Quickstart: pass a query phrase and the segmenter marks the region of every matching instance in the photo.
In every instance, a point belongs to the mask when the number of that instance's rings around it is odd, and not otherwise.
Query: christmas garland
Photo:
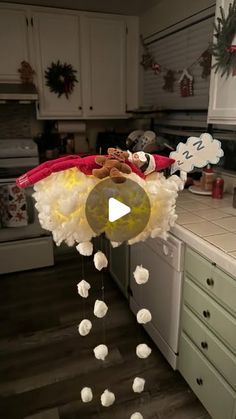
[[[58,59],[57,63],[52,62],[52,64],[45,71],[46,85],[49,87],[50,91],[56,93],[59,98],[64,94],[68,100],[70,94],[72,93],[76,82],[78,82],[75,75],[77,71],[73,69],[72,65],[64,63],[63,65]]]
[[[214,24],[216,43],[214,43],[212,49],[212,53],[216,61],[212,68],[215,68],[215,72],[221,71],[221,77],[226,74],[227,78],[233,69],[233,75],[236,67],[236,45],[232,45],[233,40],[236,34],[236,0],[229,4],[228,14],[226,18],[224,11],[222,7],[220,7],[220,14],[221,16],[217,18],[217,23]]]

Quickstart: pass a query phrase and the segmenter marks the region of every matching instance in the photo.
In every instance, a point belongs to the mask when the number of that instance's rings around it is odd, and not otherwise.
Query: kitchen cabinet
[[[82,41],[83,84],[84,110],[84,115],[93,117],[106,116],[116,116],[125,114],[126,100],[126,25],[124,19],[115,17],[104,16],[100,17],[94,16],[86,16],[81,19]]]
[[[139,29],[137,17],[83,12],[61,9],[55,9],[22,5],[18,7],[9,5],[0,7],[0,49],[1,53],[0,68],[0,82],[20,82],[18,69],[22,60],[28,61],[35,71],[35,82],[39,95],[39,100],[37,106],[37,119],[68,119],[91,118],[124,118],[130,115],[126,113],[126,109],[133,109],[138,107],[139,97]],[[58,62],[71,64],[76,71],[78,81],[68,99],[64,94],[59,97],[46,86],[45,71],[53,63]]]
[[[210,93],[208,115],[208,122],[210,123],[231,124],[235,125],[236,121],[236,102],[235,98],[236,82],[236,77],[230,74],[228,78],[225,76],[221,77],[221,71],[215,73],[215,69],[212,69],[211,72],[210,89]],[[229,5],[232,1],[230,0],[216,0],[216,20],[220,15],[220,7],[222,7],[227,17]],[[236,35],[232,43],[232,44],[236,44]],[[215,61],[213,56],[213,60],[212,65]],[[215,43],[215,36],[214,41]]]
[[[185,273],[182,311],[181,316],[181,330],[178,369],[209,412],[213,419],[219,419],[223,417],[229,419],[235,419],[236,393],[236,313],[235,309],[236,293],[236,279],[223,271],[204,257],[187,246],[185,258]]]
[[[30,61],[29,52],[29,38],[28,34],[29,24],[29,20],[27,10],[20,7],[13,8],[1,5],[0,8],[0,82],[20,82],[20,76],[18,70],[23,60]]]
[[[60,12],[34,11],[31,18],[33,23],[32,28],[34,51],[34,58],[37,77],[37,86],[39,93],[38,119],[49,118],[79,118],[82,114],[82,106],[81,87],[82,81],[81,77],[80,54],[79,17],[75,14],[68,13],[64,11]],[[62,63],[72,64],[73,69],[77,70],[76,77],[79,83],[75,83],[73,91],[67,99],[64,94],[59,97],[55,93],[50,91],[49,87],[46,84],[45,71],[52,63],[56,63],[58,60]]]

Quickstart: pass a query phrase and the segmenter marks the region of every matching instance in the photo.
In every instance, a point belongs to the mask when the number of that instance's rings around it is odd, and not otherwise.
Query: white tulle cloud
[[[97,359],[102,360],[104,361],[108,354],[108,349],[106,345],[102,344],[98,345],[98,346],[94,348],[94,354]]]
[[[90,320],[86,319],[83,319],[80,323],[78,327],[78,331],[81,336],[85,336],[89,334],[92,328],[92,324]]]
[[[93,397],[92,389],[88,387],[84,387],[81,391],[81,398],[82,402],[87,403],[91,401],[92,401]]]
[[[108,307],[105,302],[100,300],[96,300],[94,306],[94,315],[99,318],[103,318],[106,314],[108,310]]]
[[[144,344],[139,344],[138,346],[137,344],[136,350],[136,354],[139,358],[144,359],[148,357],[151,353],[152,351],[150,347],[148,345]]]
[[[101,396],[101,403],[104,407],[108,407],[112,405],[115,401],[115,397],[114,393],[110,392],[107,388]]]
[[[152,316],[149,310],[148,310],[144,308],[145,309],[140,309],[138,312],[136,318],[137,316],[137,322],[141,324],[145,324],[151,321],[152,320]]]
[[[89,293],[89,289],[91,288],[90,284],[86,281],[85,280],[81,280],[77,285],[78,293],[81,297],[86,298],[88,297]]]
[[[85,256],[91,256],[93,252],[93,244],[91,242],[87,241],[88,242],[83,242],[78,244],[76,247],[77,251],[82,255]]]
[[[95,253],[94,258],[94,264],[97,270],[99,270],[99,271],[108,266],[108,261],[104,253],[100,251],[99,251]]]
[[[132,387],[134,392],[139,393],[141,393],[144,389],[145,383],[145,379],[138,377],[136,377],[133,382],[133,383]]]
[[[71,246],[86,242],[90,242],[92,238],[96,236],[87,221],[85,207],[88,196],[91,191],[101,180],[93,176],[87,176],[75,168],[60,172],[54,173],[34,185],[34,197],[36,201],[36,207],[39,213],[39,220],[43,228],[52,232],[53,238],[58,246],[64,241],[67,245]],[[148,195],[151,207],[151,212],[149,220],[144,230],[137,236],[127,242],[130,244],[145,240],[149,237],[158,237],[166,238],[170,227],[174,224],[177,217],[175,213],[175,207],[178,191],[183,187],[183,183],[179,177],[174,175],[166,179],[163,174],[155,172],[150,174],[145,180],[133,173],[126,176],[140,185]],[[124,225],[124,228],[129,228],[129,226]]]
[[[136,283],[140,285],[143,284],[144,284],[148,281],[149,277],[149,271],[145,268],[142,267],[142,264],[141,266],[137,266],[133,274],[135,279]]]

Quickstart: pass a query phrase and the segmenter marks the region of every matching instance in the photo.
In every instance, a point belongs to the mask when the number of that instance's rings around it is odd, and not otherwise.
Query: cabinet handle
[[[203,381],[202,378],[197,378],[196,381],[199,386],[203,385]]]
[[[93,106],[90,106],[89,109],[92,110],[93,110]]]
[[[203,316],[206,318],[210,318],[210,314],[209,310],[203,310]]]
[[[82,110],[82,106],[79,106],[78,109],[81,110]]]
[[[202,341],[201,343],[201,347],[204,349],[208,349],[208,345],[206,341]]]
[[[28,28],[29,21],[28,23],[28,18],[26,16],[26,24]]]
[[[214,280],[212,278],[208,278],[207,277],[206,282],[208,286],[213,286],[214,284]]]
[[[32,16],[30,22],[31,20],[31,25],[33,28],[33,18]]]

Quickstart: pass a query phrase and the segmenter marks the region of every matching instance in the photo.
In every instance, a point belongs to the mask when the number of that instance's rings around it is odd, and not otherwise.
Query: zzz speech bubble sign
[[[198,137],[189,137],[186,143],[180,142],[177,147],[176,151],[170,153],[171,158],[175,159],[175,163],[171,166],[171,174],[178,170],[186,172],[190,172],[195,167],[200,168],[205,167],[208,163],[213,164],[217,164],[224,153],[221,147],[221,142],[213,138],[210,134],[205,133]]]

